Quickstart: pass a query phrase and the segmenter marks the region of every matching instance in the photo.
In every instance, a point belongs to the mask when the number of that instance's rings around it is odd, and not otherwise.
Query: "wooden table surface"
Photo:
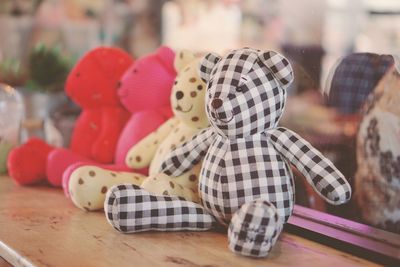
[[[282,234],[278,243],[274,248],[269,258],[259,259],[253,259],[235,255],[228,250],[226,237],[224,233],[209,232],[192,232],[164,233],[156,232],[126,235],[118,233],[107,222],[102,212],[90,213],[82,211],[74,207],[64,196],[61,190],[44,186],[28,187],[20,187],[15,185],[9,177],[0,177],[0,256],[13,265],[18,266],[133,266],[189,266],[193,267],[240,266],[341,266],[357,266],[374,265],[367,261],[288,233]]]

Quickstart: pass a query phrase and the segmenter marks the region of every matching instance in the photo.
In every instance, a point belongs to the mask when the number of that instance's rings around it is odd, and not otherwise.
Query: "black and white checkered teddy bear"
[[[152,230],[165,231],[194,230],[206,230],[212,228],[217,223],[229,225],[228,231],[229,247],[235,252],[243,255],[260,257],[266,256],[276,241],[284,224],[292,213],[294,201],[293,177],[289,163],[293,164],[305,177],[315,190],[331,204],[343,204],[351,198],[351,187],[343,176],[330,161],[297,134],[285,128],[276,126],[282,114],[286,98],[286,89],[293,79],[291,64],[281,55],[273,51],[264,52],[247,48],[232,51],[223,57],[211,53],[205,56],[200,65],[201,78],[207,83],[206,108],[211,127],[204,130],[169,154],[162,167],[162,172],[173,176],[177,176],[187,171],[204,158],[200,179],[199,189],[202,205],[187,201],[179,197],[154,195],[142,190],[139,186],[125,184],[113,187],[108,191],[105,203],[105,210],[108,221],[119,231],[127,233]]]

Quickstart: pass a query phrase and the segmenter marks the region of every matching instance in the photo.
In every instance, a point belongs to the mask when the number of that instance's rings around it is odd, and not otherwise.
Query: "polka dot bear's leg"
[[[159,174],[155,175],[149,177],[144,180],[141,186],[143,189],[154,194],[159,195],[163,195],[176,196],[181,197],[189,201],[199,203],[200,201],[199,196],[197,190],[197,186],[196,189],[190,188],[183,186],[177,181],[176,177],[170,177],[163,173]]]
[[[95,211],[103,208],[105,196],[109,188],[115,185],[123,183],[130,183],[139,185],[144,181],[145,176],[138,174],[126,172],[117,172],[104,169],[94,166],[87,166],[87,165],[78,168],[72,172],[69,182],[69,187],[71,199],[76,206],[87,211]]]
[[[201,163],[200,163],[196,165],[191,169],[191,170],[177,177],[171,177],[175,182],[183,186],[184,187],[196,192],[198,191],[199,178],[201,167]]]
[[[254,201],[244,204],[233,216],[228,229],[228,238],[229,248],[236,253],[247,256],[258,257],[266,257],[277,240],[279,235],[282,230],[283,224],[274,205],[264,200],[259,199]]]
[[[178,231],[185,230],[200,231],[207,230],[213,227],[215,222],[214,217],[207,213],[201,205],[176,197],[151,194],[136,185],[128,184],[123,184],[112,187],[108,192],[104,204],[104,208],[107,220],[116,230],[126,233],[140,232],[153,230],[160,231]]]

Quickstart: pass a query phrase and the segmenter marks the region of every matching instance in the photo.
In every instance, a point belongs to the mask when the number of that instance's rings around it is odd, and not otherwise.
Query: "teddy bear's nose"
[[[214,98],[211,103],[211,106],[215,109],[217,109],[222,106],[223,103],[221,99],[217,98]]]
[[[175,97],[176,95],[176,99],[178,100],[182,99],[184,95],[182,91],[177,91]]]

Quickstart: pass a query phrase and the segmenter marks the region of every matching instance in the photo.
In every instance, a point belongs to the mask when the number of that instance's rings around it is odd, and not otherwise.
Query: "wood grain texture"
[[[228,250],[226,237],[224,233],[210,232],[192,232],[164,233],[156,232],[126,235],[118,233],[107,222],[102,212],[88,213],[75,208],[64,196],[61,190],[44,186],[30,187],[18,187],[7,177],[0,177],[0,256],[15,266],[139,266],[189,266],[193,267],[242,266],[340,266],[373,266],[370,262],[288,233],[282,234],[270,257],[266,259],[253,259],[235,255]]]

